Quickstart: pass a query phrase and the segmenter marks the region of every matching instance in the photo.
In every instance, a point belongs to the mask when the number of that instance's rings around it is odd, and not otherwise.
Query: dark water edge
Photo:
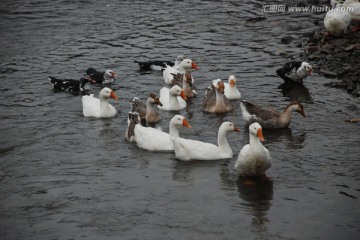
[[[331,80],[319,74],[305,80],[303,88],[281,89],[282,80],[276,76],[275,70],[289,60],[298,58],[304,51],[302,43],[309,40],[303,35],[319,27],[313,24],[322,20],[323,14],[310,13],[262,13],[263,1],[238,2],[234,1],[157,1],[145,3],[141,1],[55,1],[19,1],[0,2],[0,82],[0,122],[0,239],[358,239],[360,234],[359,222],[360,174],[359,153],[360,146],[359,125],[345,122],[349,117],[359,116],[359,100],[341,90],[325,87]],[[217,129],[223,120],[230,120],[240,126],[242,132],[229,134],[228,139],[234,153],[234,158],[222,161],[185,163],[176,160],[172,153],[154,153],[143,151],[124,140],[127,113],[130,109],[130,99],[136,96],[143,98],[150,92],[157,92],[164,85],[159,72],[140,73],[134,60],[173,59],[182,53],[196,60],[201,69],[193,74],[201,96],[193,100],[189,108],[179,113],[189,119],[192,129],[184,129],[180,134],[189,138],[215,142]],[[264,131],[265,145],[271,152],[274,162],[267,174],[273,178],[273,183],[260,183],[253,187],[243,186],[234,167],[240,148],[248,142],[248,133],[237,101],[234,111],[225,115],[214,115],[200,112],[202,93],[212,80],[219,77],[225,79],[232,74],[238,78],[238,86],[244,98],[262,104],[271,104],[281,109],[292,99],[299,99],[305,105],[306,119],[295,113],[289,130]],[[89,66],[99,69],[114,69],[120,77],[114,86],[118,88],[119,102],[112,102],[121,114],[111,119],[90,119],[82,117],[81,96],[54,92],[46,77],[50,75],[72,78],[81,77]],[[163,119],[159,125],[166,132],[173,113],[161,112]],[[268,4],[298,4],[288,1],[274,1]],[[92,85],[92,91],[97,94],[102,87]],[[293,40],[285,45],[282,40],[290,36]]]

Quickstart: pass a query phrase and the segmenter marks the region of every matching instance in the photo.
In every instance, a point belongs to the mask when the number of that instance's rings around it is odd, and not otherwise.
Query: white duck
[[[185,59],[181,61],[181,63],[177,66],[172,67],[170,66],[166,66],[162,72],[164,81],[167,84],[172,84],[174,77],[174,75],[179,74],[177,73],[184,74],[187,72],[189,72],[193,69],[198,70],[199,68],[197,64],[193,60],[189,59]]]
[[[351,22],[351,15],[348,11],[342,10],[342,6],[338,5],[337,7],[327,12],[324,19],[324,25],[328,33],[325,34],[330,35],[328,34],[338,35],[346,31],[348,27]]]
[[[360,30],[360,4],[359,0],[346,0],[343,5],[345,7],[347,7],[347,9],[351,15],[351,22],[355,24],[357,25],[351,28],[351,32],[355,32]]]
[[[245,145],[241,150],[238,156],[238,158],[235,164],[235,167],[239,172],[241,176],[265,176],[265,171],[271,167],[272,163],[272,159],[270,154],[268,150],[263,146],[261,142],[265,140],[262,133],[262,129],[259,123],[255,122],[249,126],[249,137],[250,139],[249,144]]]
[[[163,110],[172,111],[178,111],[183,109],[186,108],[186,102],[187,98],[184,91],[179,87],[179,86],[175,85],[170,89],[164,86],[160,91],[160,101],[162,104],[162,106],[158,105],[158,108]]]
[[[227,140],[226,136],[229,131],[235,131],[239,132],[241,130],[237,127],[231,122],[224,122],[220,127],[218,133],[218,145],[203,142],[195,140],[180,138],[173,137],[173,141],[176,158],[180,160],[186,161],[195,160],[213,160],[224,159],[233,157],[233,152]]]
[[[230,100],[240,99],[241,98],[241,94],[237,88],[236,85],[236,81],[237,81],[235,76],[234,75],[230,75],[228,79],[228,83],[224,82],[225,89],[224,90],[224,95]],[[215,82],[217,81],[216,79]]]
[[[206,90],[202,105],[202,110],[206,112],[217,113],[225,113],[230,111],[234,108],[233,107],[229,99],[225,96],[224,97],[224,92],[225,86],[221,79],[217,79],[212,81],[212,85]]]
[[[286,83],[291,83],[293,82],[298,83],[302,83],[304,79],[308,76],[312,75],[313,71],[313,70],[312,66],[308,63],[303,61],[292,61],[288,62],[282,67],[276,70],[277,75],[281,77],[285,82]]]
[[[174,149],[171,139],[173,137],[179,138],[179,127],[184,126],[189,128],[191,127],[187,121],[183,116],[179,115],[175,115],[171,120],[169,126],[169,133],[166,133],[154,128],[142,126],[139,122],[139,118],[136,119],[137,123],[134,128],[134,134],[133,139],[137,144],[138,147],[146,150],[153,151],[173,151]],[[130,122],[132,121],[130,117]]]
[[[106,87],[101,90],[99,94],[99,98],[95,98],[93,94],[92,93],[89,97],[88,95],[82,97],[83,115],[86,117],[98,117],[96,118],[114,117],[117,113],[116,109],[110,104],[109,103],[107,99],[112,98],[116,100],[118,99],[118,97],[114,92],[114,91],[109,88]]]

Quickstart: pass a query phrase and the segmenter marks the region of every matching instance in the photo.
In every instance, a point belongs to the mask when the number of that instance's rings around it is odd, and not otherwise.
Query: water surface
[[[303,34],[311,31],[324,15],[311,13],[298,13],[266,14],[262,12],[263,1],[238,2],[234,1],[152,1],[94,1],[4,1],[0,2],[0,80],[1,132],[0,147],[0,239],[359,239],[360,199],[359,125],[347,123],[343,120],[359,115],[359,101],[341,90],[327,88],[322,85],[331,80],[315,75],[305,80],[305,87],[300,89],[281,89],[282,80],[275,75],[275,70],[291,59],[298,59],[302,51]],[[153,153],[141,150],[124,140],[130,101],[135,96],[144,98],[151,92],[158,92],[164,85],[160,72],[140,73],[135,60],[161,59],[174,60],[178,54],[184,54],[194,59],[202,69],[193,73],[200,96],[192,101],[188,109],[179,112],[190,121],[192,129],[182,129],[181,136],[215,143],[218,128],[224,120],[232,121],[241,128],[241,133],[229,133],[228,140],[235,154],[232,159],[209,162],[178,162],[172,153]],[[282,110],[292,98],[302,101],[305,107],[306,119],[295,113],[289,130],[265,131],[266,145],[273,157],[273,167],[267,171],[274,181],[250,187],[243,185],[233,167],[241,147],[248,142],[248,130],[241,116],[239,102],[235,102],[235,110],[225,115],[204,114],[200,109],[203,94],[211,79],[220,78],[226,79],[233,74],[238,78],[238,86],[244,98],[262,104],[271,104]],[[82,117],[81,97],[67,93],[56,93],[47,79],[49,75],[67,78],[80,78],[88,67],[116,70],[120,78],[114,85],[121,100],[112,103],[121,113],[113,119],[91,119]],[[174,113],[161,112],[163,119],[159,125],[165,132]],[[288,46],[280,42],[286,35],[295,38]],[[92,90],[96,95],[102,87],[92,85]]]

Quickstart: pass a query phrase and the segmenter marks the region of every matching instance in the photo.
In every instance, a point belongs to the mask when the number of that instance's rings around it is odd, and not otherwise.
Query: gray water
[[[323,87],[330,80],[318,75],[305,79],[305,88],[282,91],[278,88],[282,81],[275,73],[276,69],[291,59],[298,59],[302,51],[301,42],[306,40],[302,36],[315,28],[314,22],[322,20],[324,14],[306,13],[262,13],[263,1],[155,1],[47,1],[3,0],[0,4],[0,104],[1,108],[0,171],[0,239],[267,239],[360,239],[360,199],[359,125],[344,122],[351,117],[359,117],[359,101],[341,90]],[[241,128],[241,133],[229,133],[228,140],[235,153],[233,159],[209,162],[196,161],[185,163],[176,160],[173,153],[153,153],[142,150],[124,140],[130,99],[136,96],[144,99],[151,92],[158,92],[164,85],[160,72],[140,73],[135,60],[163,59],[172,61],[181,53],[194,59],[202,69],[193,73],[200,94],[186,110],[180,111],[192,125],[192,129],[182,129],[181,136],[215,143],[219,126],[225,120],[232,121]],[[211,79],[220,78],[226,79],[232,74],[238,78],[238,86],[244,98],[260,104],[271,104],[282,110],[293,98],[303,102],[307,118],[295,113],[289,130],[265,131],[265,145],[273,156],[273,166],[266,172],[274,181],[250,187],[243,185],[233,167],[240,149],[248,142],[248,130],[241,116],[239,102],[235,102],[235,110],[225,115],[206,114],[200,110],[203,94]],[[121,100],[111,103],[120,111],[119,115],[111,119],[92,119],[82,117],[81,97],[65,92],[54,92],[47,76],[79,79],[88,67],[114,70],[120,75],[114,86]],[[166,132],[173,113],[161,111],[162,121],[158,125]],[[284,36],[292,36],[295,40],[288,45],[280,43]],[[91,86],[91,91],[97,95],[102,86]],[[285,3],[272,0],[271,4]]]

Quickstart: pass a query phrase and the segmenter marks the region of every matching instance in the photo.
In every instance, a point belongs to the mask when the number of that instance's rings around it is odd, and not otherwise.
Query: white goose
[[[249,126],[249,132],[250,142],[242,148],[240,152],[237,160],[235,164],[235,168],[239,171],[240,175],[245,177],[250,176],[265,176],[265,171],[272,166],[272,159],[270,154],[268,150],[262,145],[261,141],[264,141],[264,138],[262,134],[262,129],[259,123],[255,122]]]
[[[355,24],[355,26],[351,28],[351,32],[355,32],[360,30],[360,4],[359,0],[346,0],[343,5],[343,6],[348,8],[348,10],[351,15],[351,22]]]
[[[183,59],[179,65],[174,67],[168,66],[165,68],[164,69],[162,73],[163,75],[164,82],[167,84],[172,84],[174,77],[174,75],[179,74],[177,73],[184,74],[187,72],[189,72],[193,69],[198,70],[199,68],[197,64],[193,60],[189,59]]]
[[[233,152],[227,140],[226,136],[229,131],[235,131],[239,132],[240,130],[239,128],[234,126],[233,122],[224,122],[220,127],[218,133],[218,145],[203,142],[195,140],[181,138],[177,137],[173,137],[173,141],[176,158],[180,160],[186,161],[193,160],[213,160],[224,159],[233,157]]]
[[[228,79],[228,83],[224,82],[225,89],[224,90],[224,95],[230,100],[240,99],[241,98],[241,94],[237,88],[236,86],[236,82],[237,80],[235,76],[234,75],[230,75]],[[214,83],[215,83],[219,80],[218,79],[213,82]]]
[[[186,108],[186,102],[187,98],[184,91],[179,87],[179,86],[175,85],[170,89],[164,86],[160,91],[160,101],[162,104],[162,106],[158,105],[158,108],[163,110],[172,111],[178,111],[183,109]]]
[[[348,11],[342,10],[342,6],[338,5],[337,7],[327,12],[324,19],[324,25],[327,31],[328,31],[327,35],[333,34],[334,35],[338,35],[346,31],[348,27],[351,22],[351,15]]]
[[[138,114],[137,117],[135,115],[135,120],[136,124],[133,131],[133,137],[132,134],[127,133],[129,139],[136,142],[138,147],[150,151],[173,151],[174,149],[171,139],[173,137],[179,138],[179,130],[180,126],[184,126],[189,128],[191,127],[187,121],[183,116],[179,115],[175,115],[171,120],[169,126],[169,133],[166,133],[154,128],[149,127],[145,127],[140,124]],[[131,122],[134,121],[129,113],[130,122],[129,126],[131,126]],[[131,128],[127,132],[131,132]]]
[[[83,115],[86,117],[95,117],[99,118],[114,117],[117,113],[116,109],[110,104],[109,103],[107,99],[112,98],[116,100],[118,99],[118,97],[114,92],[114,91],[109,88],[106,87],[101,90],[99,94],[99,98],[95,98],[93,93],[89,96],[87,95],[82,97]]]

